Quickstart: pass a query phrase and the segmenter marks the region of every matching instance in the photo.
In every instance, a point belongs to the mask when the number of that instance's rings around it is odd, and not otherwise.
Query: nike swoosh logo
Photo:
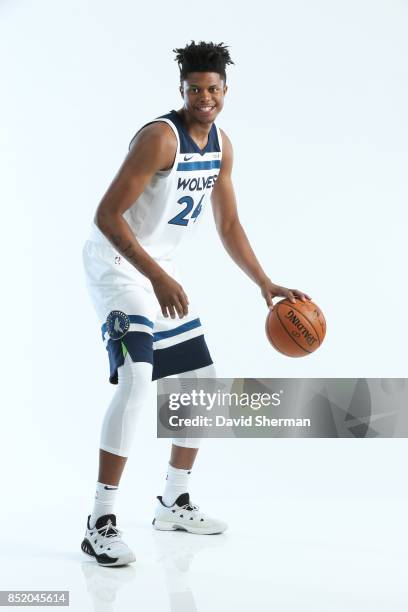
[[[188,160],[192,159],[193,155],[189,157],[184,156],[184,161],[190,161]]]
[[[118,488],[119,487],[109,487],[105,485],[104,488],[104,489],[109,490],[114,490]]]

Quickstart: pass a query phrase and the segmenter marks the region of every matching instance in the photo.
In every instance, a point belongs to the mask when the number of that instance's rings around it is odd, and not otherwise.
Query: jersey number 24
[[[187,226],[189,222],[194,219],[194,223],[202,210],[202,201],[204,197],[204,193],[199,202],[193,211],[190,217],[188,218],[189,213],[191,212],[194,206],[194,199],[190,196],[184,196],[177,201],[177,203],[182,205],[185,204],[185,208],[179,213],[174,217],[167,222],[170,224],[180,225],[183,226]]]

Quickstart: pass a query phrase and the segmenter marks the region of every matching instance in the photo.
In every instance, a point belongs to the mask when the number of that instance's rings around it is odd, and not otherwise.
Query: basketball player
[[[216,226],[223,244],[234,261],[259,287],[268,307],[273,308],[273,297],[311,299],[305,292],[274,285],[257,260],[238,218],[231,175],[233,156],[231,143],[224,131],[215,125],[215,120],[222,109],[227,91],[226,66],[233,63],[227,47],[219,44],[192,41],[187,47],[174,50],[180,71],[180,91],[183,107],[160,116],[141,127],[131,141],[128,154],[98,207],[92,225],[90,238],[84,243],[83,254],[87,287],[102,327],[102,338],[108,352],[110,368],[109,382],[118,386],[103,420],[100,442],[99,471],[93,511],[88,517],[85,536],[80,548],[105,566],[125,565],[135,560],[134,552],[123,542],[113,511],[119,483],[131,446],[138,416],[147,400],[152,381],[169,376],[177,376],[184,391],[199,377],[214,378],[216,374],[195,304],[191,304],[172,256],[185,235],[196,226],[211,200]],[[163,495],[159,496],[152,525],[159,530],[183,529],[193,534],[212,534],[224,532],[228,524],[202,512],[189,498],[189,480],[200,443],[200,439],[174,438]]]

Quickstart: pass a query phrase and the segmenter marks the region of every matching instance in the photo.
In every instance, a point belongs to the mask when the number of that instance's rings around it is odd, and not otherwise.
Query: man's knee
[[[125,360],[123,365],[118,368],[118,386],[132,386],[141,390],[146,388],[150,389],[152,382],[151,378],[152,372],[152,364],[145,362],[133,362],[128,356]]]

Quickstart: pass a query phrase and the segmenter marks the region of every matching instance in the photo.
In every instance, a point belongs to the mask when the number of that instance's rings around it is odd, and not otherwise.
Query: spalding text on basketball
[[[305,339],[309,346],[313,346],[317,339],[306,329],[299,319],[295,314],[295,312],[291,309],[286,313],[285,318],[289,319],[294,326],[298,329],[300,333]]]

